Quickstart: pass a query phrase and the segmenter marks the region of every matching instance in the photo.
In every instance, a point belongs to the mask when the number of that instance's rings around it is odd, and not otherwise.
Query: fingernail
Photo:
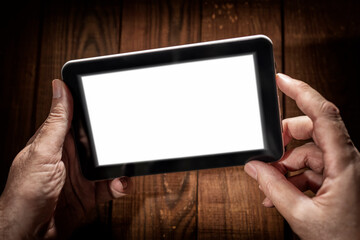
[[[266,197],[263,201],[262,204],[263,206],[267,208],[271,208],[274,207],[274,206],[270,199]]]
[[[244,169],[247,174],[251,177],[256,180],[257,178],[257,172],[255,167],[251,165],[253,164],[249,163],[247,164],[246,164]]]
[[[278,73],[277,75],[281,78],[286,81],[290,81],[292,78],[282,73]]]
[[[62,93],[62,88],[61,84],[59,80],[53,80],[52,82],[53,98],[56,99],[61,97]]]
[[[261,191],[263,191],[262,187],[261,186],[260,184],[259,186],[258,186]]]
[[[126,189],[128,185],[126,177],[122,177],[118,180],[121,182],[123,189],[124,191]]]

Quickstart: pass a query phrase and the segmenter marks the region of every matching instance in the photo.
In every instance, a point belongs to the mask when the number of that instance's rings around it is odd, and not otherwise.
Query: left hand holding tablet
[[[72,135],[69,131],[71,124],[73,109],[72,97],[66,85],[61,80],[53,80],[53,98],[50,112],[46,120],[28,142],[25,148],[17,155],[12,164],[5,189],[0,198],[0,235],[2,239],[53,238],[66,238],[78,227],[92,220],[95,216],[95,204],[124,196],[131,190],[131,182],[129,178],[125,177],[105,181],[93,182],[86,180],[81,173]]]

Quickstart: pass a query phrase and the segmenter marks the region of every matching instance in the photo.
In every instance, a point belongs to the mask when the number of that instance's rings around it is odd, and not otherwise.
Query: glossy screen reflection
[[[190,62],[92,75],[81,76],[81,81],[83,88],[99,166],[105,165],[205,155],[262,149],[264,148],[254,62],[254,58],[252,54],[239,56]]]

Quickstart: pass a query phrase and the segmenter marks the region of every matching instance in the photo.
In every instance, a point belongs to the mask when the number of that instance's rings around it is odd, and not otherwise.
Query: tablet
[[[63,66],[62,75],[73,96],[74,102],[73,133],[82,171],[85,177],[92,180],[106,179],[122,176],[132,176],[240,165],[254,159],[268,162],[280,159],[283,154],[283,148],[278,99],[275,76],[272,42],[268,37],[261,35],[177,46],[69,61]]]

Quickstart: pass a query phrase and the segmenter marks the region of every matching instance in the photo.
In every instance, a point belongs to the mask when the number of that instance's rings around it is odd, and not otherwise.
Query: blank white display
[[[206,155],[260,149],[264,148],[254,62],[254,58],[252,54],[240,56],[198,61],[92,75],[81,76],[85,97],[99,166],[104,165]]]

